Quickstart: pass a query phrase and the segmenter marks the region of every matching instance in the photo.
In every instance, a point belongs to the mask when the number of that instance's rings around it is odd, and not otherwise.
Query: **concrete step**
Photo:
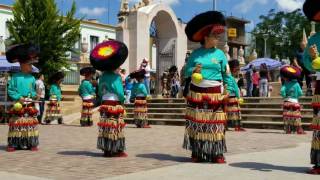
[[[282,115],[278,115],[260,114],[242,114],[242,120],[247,121],[267,122],[283,122],[283,119]],[[313,116],[311,115],[304,115],[301,120],[303,121],[301,122],[310,123],[312,120]]]
[[[260,114],[277,115],[282,115],[283,111],[282,109],[278,108],[277,109],[271,108],[241,108],[241,113],[244,114]],[[308,115],[312,116],[313,114],[313,110],[311,109],[302,109],[301,112],[302,116]]]
[[[148,103],[148,107],[153,108],[165,108],[163,107],[170,108],[185,108],[186,104],[187,103]],[[127,108],[134,107],[134,104],[132,103],[128,104],[125,104],[126,109]]]
[[[282,104],[283,104],[282,102],[276,103],[248,103],[244,102],[246,103],[241,104],[241,108],[275,108],[282,109]],[[300,103],[300,105],[302,105],[304,109],[312,109],[311,104],[312,103]]]
[[[252,102],[257,103],[281,103],[283,102],[283,98],[281,97],[267,97],[269,98],[263,97],[247,97],[243,98],[244,100],[244,102],[249,103],[254,103]],[[302,103],[310,103],[312,101],[312,97],[308,97],[304,96],[300,98],[299,97],[299,102]]]
[[[185,108],[148,108],[148,113],[185,113]],[[132,113],[134,109],[133,107],[129,107],[131,108],[126,108],[127,113]]]
[[[243,127],[246,128],[264,129],[284,129],[284,125],[283,122],[269,122],[263,121],[265,122],[257,121],[242,121]],[[310,123],[302,123],[302,126],[304,130],[310,130]]]
[[[243,127],[245,128],[272,129],[283,129],[284,127],[283,122],[278,122],[252,121],[242,121]],[[149,124],[154,125],[170,125],[185,126],[185,119],[174,119],[176,120],[168,119],[157,119],[149,118],[148,120]],[[125,122],[129,124],[134,124],[134,122],[133,118],[125,118]],[[302,123],[304,130],[310,130],[309,125],[310,127],[310,123]]]
[[[180,119],[184,119],[185,115],[185,113],[148,113],[148,118],[155,119],[173,119],[171,120]],[[133,118],[134,113],[127,113],[127,117],[129,118]]]
[[[185,119],[160,119],[152,118],[148,118],[148,120],[149,124],[154,125],[169,125],[184,126],[185,124]],[[126,123],[130,124],[134,124],[134,122],[133,118],[126,118],[124,119]]]
[[[151,98],[153,99],[149,99],[148,102],[149,103],[184,103],[186,102],[184,98]]]

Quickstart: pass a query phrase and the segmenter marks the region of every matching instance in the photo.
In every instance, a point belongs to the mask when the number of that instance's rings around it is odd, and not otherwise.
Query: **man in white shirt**
[[[38,74],[38,79],[36,81],[36,87],[37,97],[40,102],[41,100],[41,102],[36,104],[36,108],[38,109],[38,112],[39,110],[37,118],[40,124],[42,122],[43,112],[44,112],[45,100],[45,86],[43,80],[44,82],[44,75],[42,74]]]
[[[145,69],[146,72],[145,77],[144,83],[146,87],[148,94],[149,96],[150,94],[150,71],[151,69],[149,64],[149,60],[146,58],[144,58],[140,66],[140,69]]]

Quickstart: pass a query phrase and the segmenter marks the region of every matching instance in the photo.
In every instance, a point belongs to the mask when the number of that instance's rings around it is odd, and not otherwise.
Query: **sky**
[[[248,32],[252,30],[257,23],[259,23],[259,15],[266,15],[269,10],[272,9],[280,10],[289,12],[302,7],[304,0],[216,0],[216,9],[225,13],[225,15],[231,15],[246,19],[252,22],[246,26],[246,31]],[[83,17],[87,19],[96,19],[100,22],[113,25],[117,25],[117,14],[119,10],[120,4],[120,0],[74,0],[76,2],[78,11],[76,17]],[[187,22],[193,17],[197,14],[213,9],[213,0],[152,0],[167,4],[175,11],[177,17],[182,19],[183,22]],[[56,2],[60,10],[61,11],[66,12],[70,7],[73,0],[56,0]],[[12,5],[14,2],[14,0],[0,0],[0,4]],[[140,0],[129,0],[130,4],[130,7]]]

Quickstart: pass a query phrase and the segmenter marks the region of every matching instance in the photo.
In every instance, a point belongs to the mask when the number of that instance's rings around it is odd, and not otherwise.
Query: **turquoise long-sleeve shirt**
[[[144,97],[147,97],[148,95],[146,87],[144,83],[135,83],[133,86],[131,94],[132,98],[138,97],[136,96],[138,95],[142,95],[143,93]]]
[[[111,71],[105,71],[99,79],[98,88],[98,94],[101,99],[105,93],[113,93],[117,95],[120,102],[123,103],[125,99],[123,86],[121,76]]]
[[[292,81],[284,82],[284,83],[281,88],[280,92],[282,97],[285,98],[290,98],[297,99],[301,96],[302,96],[303,93],[301,88],[297,80],[290,80]]]
[[[94,97],[95,93],[95,89],[90,81],[85,79],[85,81],[84,79],[79,87],[78,91],[81,97],[83,97],[91,95],[93,95]]]
[[[50,97],[54,95],[55,95],[58,101],[61,101],[62,95],[61,91],[61,87],[56,84],[52,84],[50,87],[49,95]]]
[[[208,80],[224,81],[225,83],[227,76],[226,78],[227,72],[226,74],[227,68],[227,60],[225,55],[224,52],[219,49],[215,48],[207,49],[202,47],[193,51],[188,60],[186,67],[185,73],[185,77],[191,77],[193,71],[197,64],[201,64],[202,66],[201,73],[203,77],[203,79]]]
[[[35,98],[37,94],[36,95],[36,90],[35,79],[31,74],[21,73],[23,72],[19,72],[14,74],[13,74],[9,82],[8,83],[8,96],[14,101],[16,101],[23,97],[26,97]]]
[[[306,68],[310,71],[314,70],[313,69],[312,66],[312,62],[311,57],[309,53],[309,50],[310,46],[314,45],[314,43],[317,47],[318,51],[320,51],[320,32],[319,32],[315,34],[308,39],[308,42],[306,47],[304,51],[303,59],[303,63]],[[318,70],[316,71],[320,71],[320,69]]]
[[[230,95],[233,95],[237,97],[238,98],[240,98],[240,93],[239,88],[235,79],[231,74],[228,74],[227,77],[227,90]]]

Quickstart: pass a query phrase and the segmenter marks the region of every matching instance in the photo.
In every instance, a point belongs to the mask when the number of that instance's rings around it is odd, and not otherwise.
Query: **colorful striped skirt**
[[[56,120],[57,120],[59,124],[62,124],[63,120],[61,112],[60,102],[55,100],[50,100],[48,104],[47,105],[45,120],[46,123],[49,124],[53,121]]]
[[[97,148],[103,150],[104,152],[108,152],[109,155],[116,154],[123,152],[125,149],[125,139],[124,132],[123,130],[126,124],[125,123],[123,118],[124,110],[123,106],[118,101],[106,100],[108,101],[103,101],[103,102],[99,109],[100,115],[100,121],[98,124],[99,131],[97,143]]]
[[[300,131],[304,131],[302,130],[301,115],[301,107],[299,103],[286,101],[283,104],[283,116],[284,126],[284,130],[287,134],[294,133],[299,133]]]
[[[92,111],[94,107],[94,104],[93,99],[88,99],[90,100],[83,100],[82,107],[80,122],[80,125],[83,126],[91,126],[93,125],[92,116]]]
[[[192,157],[198,159],[202,161],[213,162],[217,158],[223,157],[223,153],[227,152],[225,137],[225,126],[227,118],[226,114],[223,110],[223,96],[221,93],[221,87],[202,88],[191,84],[190,86],[190,90],[187,97],[186,122],[186,126],[183,146],[184,148],[192,151]]]
[[[233,128],[242,126],[241,125],[241,111],[238,99],[236,98],[238,97],[229,97],[227,104],[227,113],[228,127],[233,127]]]
[[[313,119],[311,124],[311,128],[313,131],[312,141],[311,148],[311,153],[310,155],[311,159],[311,163],[315,165],[316,167],[320,167],[320,80],[317,80],[316,83],[315,93],[312,100],[312,105],[314,112],[314,114]]]
[[[9,120],[8,145],[8,147],[16,149],[28,149],[39,146],[39,136],[38,125],[37,114],[38,112],[32,103],[26,107],[23,107],[20,111],[16,111],[12,109],[8,111],[11,117]]]
[[[134,104],[134,119],[135,123],[138,128],[142,128],[148,126],[148,119],[147,106],[147,102],[146,97],[136,97]]]

